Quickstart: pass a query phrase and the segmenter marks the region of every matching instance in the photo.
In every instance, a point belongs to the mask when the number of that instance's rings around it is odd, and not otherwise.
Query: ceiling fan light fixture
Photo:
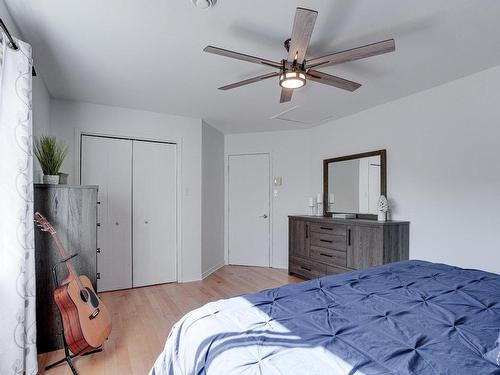
[[[306,77],[304,73],[299,71],[290,71],[282,73],[281,72],[279,79],[279,83],[281,87],[291,89],[296,89],[302,87],[306,84]]]

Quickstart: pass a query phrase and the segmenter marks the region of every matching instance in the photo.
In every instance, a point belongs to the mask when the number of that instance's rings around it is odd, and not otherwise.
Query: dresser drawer
[[[290,257],[289,264],[289,272],[297,274],[307,278],[312,279],[322,277],[326,275],[327,265],[323,264],[317,262],[295,257]]]
[[[310,230],[313,232],[329,234],[334,235],[346,236],[347,231],[346,226],[346,225],[335,224],[331,223],[310,223]]]
[[[311,246],[310,250],[310,254],[311,258],[322,262],[330,265],[334,265],[344,267],[346,267],[347,259],[346,252],[314,246]]]
[[[326,248],[333,249],[346,252],[346,238],[345,236],[320,233],[315,232],[311,232],[311,246],[325,247]]]
[[[340,274],[353,271],[352,269],[342,267],[334,266],[327,266],[327,274],[329,275],[333,275]]]

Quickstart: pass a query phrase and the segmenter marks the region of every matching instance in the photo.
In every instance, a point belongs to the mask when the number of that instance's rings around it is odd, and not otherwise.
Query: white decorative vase
[[[43,175],[43,183],[46,184],[51,184],[55,185],[59,184],[59,175]]]
[[[386,221],[387,216],[387,212],[385,212],[379,211],[378,214],[378,221]]]

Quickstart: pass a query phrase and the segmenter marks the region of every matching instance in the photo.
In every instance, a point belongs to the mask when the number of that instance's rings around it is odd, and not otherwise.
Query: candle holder
[[[313,205],[309,205],[309,214],[310,216],[314,216],[315,214],[315,206]]]
[[[323,203],[321,202],[317,202],[316,209],[316,216],[323,216]]]
[[[309,215],[314,216],[315,214],[315,209],[316,203],[313,197],[309,197],[308,202],[309,211]]]

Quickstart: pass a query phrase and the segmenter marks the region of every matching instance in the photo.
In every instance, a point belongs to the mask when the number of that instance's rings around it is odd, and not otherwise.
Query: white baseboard
[[[220,263],[222,264],[218,264],[210,268],[202,273],[202,279],[204,279],[219,269],[225,265],[224,263]]]

